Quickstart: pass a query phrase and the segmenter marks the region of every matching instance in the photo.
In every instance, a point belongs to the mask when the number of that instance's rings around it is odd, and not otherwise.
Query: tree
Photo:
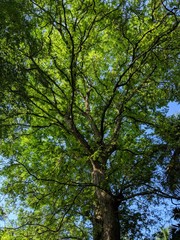
[[[179,174],[178,175],[180,163],[179,152],[180,141],[179,132],[180,125],[179,124],[179,116],[173,116],[168,118],[166,123],[166,127],[162,129],[158,129],[158,130],[165,140],[167,144],[166,149],[166,153],[167,151],[171,152],[171,157],[167,167],[166,170],[164,178],[164,187],[168,188],[171,192],[176,194],[179,195],[180,193],[179,185],[180,181]],[[157,239],[169,239],[174,240],[179,239],[180,233],[180,227],[179,222],[178,224],[174,224],[170,226],[167,228],[163,228],[157,233],[155,235]],[[177,207],[172,210],[172,218],[176,221],[180,220],[179,219],[179,208]]]
[[[180,236],[180,223],[179,223],[176,225],[171,226],[171,238],[169,239],[174,240],[178,240]],[[180,218],[180,208],[177,208],[177,207],[173,209],[173,216],[176,221],[178,221]]]
[[[162,228],[160,232],[159,230],[156,234],[153,235],[155,235],[155,239],[158,240],[163,239],[178,240],[180,236],[180,224],[178,223],[177,225],[173,224],[174,225],[167,227],[169,228]],[[173,216],[174,220],[178,220],[179,218],[179,208],[174,208],[173,211]]]
[[[167,228],[163,229],[162,228],[161,232],[160,232],[157,234],[158,236],[157,235],[156,240],[168,240],[169,238],[169,229]]]
[[[165,198],[179,199],[178,195],[171,191],[162,179],[173,157],[173,151],[166,138],[159,129],[171,129],[164,109],[170,101],[179,101],[178,86],[179,80],[178,55],[179,19],[177,3],[173,1],[102,1],[98,0],[72,1],[33,0],[25,1],[16,0],[12,2],[7,0],[0,3],[2,12],[0,17],[2,21],[1,42],[1,87],[0,94],[1,144],[0,151],[3,158],[1,162],[1,174],[3,178],[2,192],[9,197],[9,207],[14,207],[18,213],[18,219],[15,225],[24,238],[51,239],[71,239],[118,240],[126,236],[133,240],[137,235],[134,230],[145,225],[148,203]],[[139,205],[141,200],[145,206]]]

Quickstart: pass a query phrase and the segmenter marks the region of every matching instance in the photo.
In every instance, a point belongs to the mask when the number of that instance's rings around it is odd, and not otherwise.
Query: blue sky
[[[178,114],[179,113],[180,115],[180,105],[178,103],[174,102],[171,102],[167,105],[169,106],[169,110],[167,114],[169,116],[173,115],[174,114]]]

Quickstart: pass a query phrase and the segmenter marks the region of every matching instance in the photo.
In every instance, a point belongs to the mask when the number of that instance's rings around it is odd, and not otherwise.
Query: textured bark
[[[114,197],[107,191],[97,187],[95,193],[95,200],[96,198],[94,209],[93,230],[93,239],[96,240],[119,240],[120,238],[120,229],[118,215],[118,203]],[[98,186],[103,186],[103,183],[105,183],[105,178],[104,171],[100,166],[97,161],[93,167],[93,182]]]

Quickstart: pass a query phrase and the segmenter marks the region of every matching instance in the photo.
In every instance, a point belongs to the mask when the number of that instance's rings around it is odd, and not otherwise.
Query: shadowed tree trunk
[[[96,200],[94,206],[93,233],[93,239],[96,240],[119,240],[120,238],[120,228],[118,214],[118,207],[119,205],[117,200],[111,195],[110,191],[106,191],[107,187],[105,180],[105,173],[104,169],[98,161],[97,161],[93,163],[93,171],[92,175],[93,179],[93,183],[98,186],[102,186],[102,189],[101,187],[97,187],[95,193],[95,198]]]

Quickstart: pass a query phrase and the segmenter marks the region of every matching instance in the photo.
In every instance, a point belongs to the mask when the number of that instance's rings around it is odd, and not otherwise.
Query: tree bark
[[[93,179],[93,183],[97,186],[101,186],[100,187],[96,187],[95,194],[94,214],[93,225],[93,239],[96,240],[119,240],[120,238],[120,228],[118,214],[118,201],[107,191],[102,189],[103,187],[103,183],[105,186],[105,177],[104,170],[97,161],[93,163],[93,171],[92,175]]]

